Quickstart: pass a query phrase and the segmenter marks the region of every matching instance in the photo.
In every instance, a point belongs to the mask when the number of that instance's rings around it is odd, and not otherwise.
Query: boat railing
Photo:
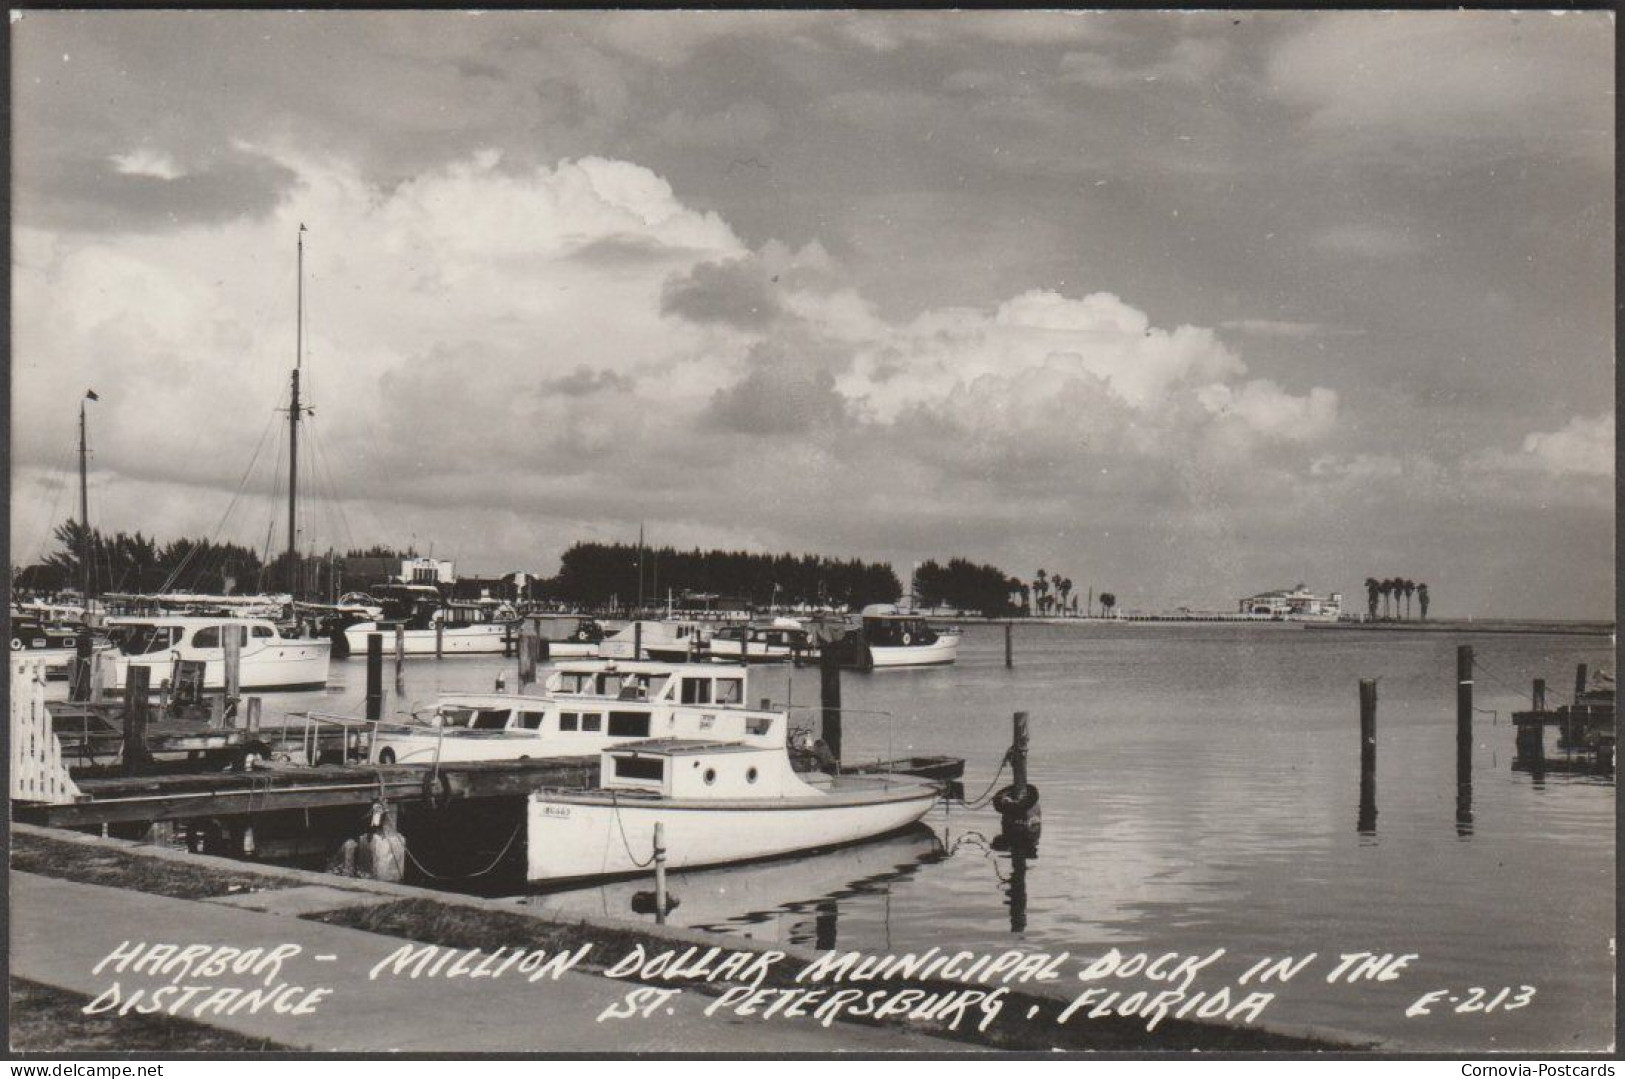
[[[296,735],[305,762],[314,765],[320,762],[325,731],[329,729],[337,730],[336,739],[340,743],[342,759],[346,762],[364,757],[376,739],[381,720],[368,720],[349,715],[311,710],[301,713],[284,713],[280,742],[286,746],[294,740],[289,737],[289,718],[298,718],[304,721]]]

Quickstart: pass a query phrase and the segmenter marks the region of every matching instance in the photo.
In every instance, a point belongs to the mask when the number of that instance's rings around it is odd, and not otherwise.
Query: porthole
[[[758,778],[758,769],[753,766],[748,769],[746,774],[747,782],[752,784],[756,782]]]
[[[703,774],[703,779],[707,785],[715,784],[716,776],[716,772],[714,768],[707,768]]]

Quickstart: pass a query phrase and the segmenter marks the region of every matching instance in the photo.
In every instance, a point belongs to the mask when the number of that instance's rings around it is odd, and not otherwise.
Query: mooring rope
[[[991,801],[991,797],[1011,758],[1011,751],[1007,750],[1002,758],[993,778],[987,788],[975,799],[968,801],[962,798],[945,797],[944,800],[952,804],[957,804],[972,810],[983,808]]]
[[[624,823],[619,815],[618,800],[612,793],[612,812],[615,820],[628,857],[636,868],[643,869],[653,865],[656,857],[653,850],[647,860],[639,860],[633,851],[624,828]]]
[[[460,880],[477,878],[488,874],[496,869],[502,862],[523,828],[525,822],[521,820],[493,861],[484,868],[473,873],[445,875],[436,873],[428,869],[412,854],[409,844],[404,847],[408,860],[421,872],[436,880]]]

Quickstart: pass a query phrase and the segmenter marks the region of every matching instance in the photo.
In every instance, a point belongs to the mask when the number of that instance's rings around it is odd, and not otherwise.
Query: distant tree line
[[[637,544],[580,543],[574,544],[562,555],[560,573],[543,587],[549,596],[583,608],[607,607],[612,601],[623,608],[636,603],[641,590],[646,606],[663,605],[668,590],[676,597],[708,596],[741,601],[755,607],[800,605],[859,608],[869,603],[895,602],[903,589],[889,564],[833,559],[812,555],[772,554],[697,549],[682,551],[669,547],[642,549],[642,589],[639,580],[640,555]]]
[[[1401,620],[1410,618],[1412,597],[1416,599],[1422,621],[1427,618],[1430,601],[1428,585],[1402,578],[1379,579],[1369,577],[1364,581],[1367,592],[1369,617],[1374,620],[1378,619],[1379,603],[1382,609],[1382,618],[1393,620],[1397,611]]]
[[[952,558],[944,565],[933,560],[922,563],[916,571],[914,585],[916,602],[925,607],[947,606],[962,611],[977,611],[988,617],[1000,617],[1019,612],[1021,608],[1012,597],[1027,592],[1023,582],[990,565],[976,564],[962,558]]]

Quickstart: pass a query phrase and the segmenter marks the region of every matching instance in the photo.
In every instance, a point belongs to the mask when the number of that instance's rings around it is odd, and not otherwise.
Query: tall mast
[[[643,566],[644,548],[644,528],[640,522],[638,549],[638,594],[637,617],[641,617],[644,604],[644,570]]]
[[[288,504],[288,537],[287,542],[290,594],[297,598],[297,495],[298,473],[298,435],[301,412],[300,389],[300,377],[302,365],[303,329],[303,238],[306,228],[301,223],[298,236],[298,268],[296,334],[296,365],[291,374],[291,393],[289,413],[289,481]]]

